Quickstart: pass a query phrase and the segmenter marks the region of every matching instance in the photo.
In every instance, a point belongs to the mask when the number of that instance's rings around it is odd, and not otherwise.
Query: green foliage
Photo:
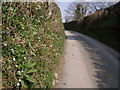
[[[55,11],[54,9],[55,9],[59,12],[54,12],[53,15],[56,14],[53,17],[48,15],[49,12],[47,8],[49,4],[45,3],[33,3],[7,2],[2,4],[2,19],[3,23],[2,28],[2,33],[3,44],[2,48],[3,58],[3,72],[2,76],[3,82],[3,87],[16,88],[26,88],[24,87],[31,88],[48,88],[52,87],[52,83],[54,78],[53,74],[54,70],[60,59],[59,60],[62,51],[64,40],[64,33],[63,26],[61,20],[61,18],[58,7],[54,4],[52,4],[52,10]],[[54,19],[55,17],[57,21],[57,24]]]
[[[32,77],[33,73],[37,72],[37,69],[32,69],[33,67],[36,63],[32,63],[28,60],[27,59],[27,63],[23,64],[20,64],[18,65],[18,69],[22,71],[20,72],[19,70],[16,74],[17,78],[18,77],[21,84],[21,85],[25,87],[28,86],[28,88],[31,88],[32,86],[35,82]]]
[[[35,83],[32,78],[33,73],[34,73],[38,70],[34,69],[33,68],[35,64],[36,66],[36,63],[31,63],[25,48],[22,46],[18,44],[17,44],[13,46],[4,46],[3,48],[3,52],[4,58],[9,58],[6,60],[4,60],[3,65],[3,71],[7,72],[2,74],[4,75],[3,76],[7,77],[5,78],[14,77],[12,78],[11,78],[13,82],[11,83],[10,81],[8,85],[14,84],[12,86],[16,88],[18,87],[18,88],[26,86],[27,87],[28,85],[28,88],[34,84]]]

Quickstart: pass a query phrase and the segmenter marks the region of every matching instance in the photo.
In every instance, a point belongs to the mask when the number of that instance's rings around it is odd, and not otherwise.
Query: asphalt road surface
[[[115,51],[109,47],[92,38],[82,34],[72,31],[65,31],[66,36],[65,47],[65,51],[63,63],[62,70],[63,73],[58,86],[60,88],[118,88],[118,59],[119,53]]]

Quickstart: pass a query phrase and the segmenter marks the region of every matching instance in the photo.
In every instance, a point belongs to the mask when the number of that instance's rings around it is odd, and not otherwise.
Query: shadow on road
[[[71,36],[66,36],[66,39],[69,40],[79,40],[79,41],[84,47],[91,55],[91,59],[96,70],[95,73],[96,71],[96,75],[93,76],[97,78],[98,87],[101,88],[118,88],[118,66],[113,63],[112,63],[110,59],[115,59],[115,61],[117,57],[113,58],[111,58],[107,56],[106,55],[100,48],[95,46],[92,42],[89,41],[85,38],[80,35],[75,35]],[[71,33],[73,33],[72,30]]]
[[[76,36],[66,36],[65,38],[68,40],[80,40],[80,37]]]

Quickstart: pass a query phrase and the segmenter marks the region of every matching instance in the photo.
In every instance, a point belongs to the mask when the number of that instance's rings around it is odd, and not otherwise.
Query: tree
[[[103,9],[111,6],[115,4],[117,2],[73,2],[73,3],[69,5],[67,9],[65,10],[67,13],[66,18],[65,16],[65,20],[70,21],[77,20],[78,21],[82,21],[83,17],[90,14],[95,12],[99,10],[103,10]]]
[[[70,19],[80,21],[82,19],[86,12],[86,8],[84,7],[79,3],[72,3],[66,10],[67,13],[70,18]]]
[[[92,13],[96,12],[94,11],[103,10],[105,8],[109,7],[115,4],[117,2],[81,2],[80,4],[85,7],[87,11],[86,10],[87,14]]]

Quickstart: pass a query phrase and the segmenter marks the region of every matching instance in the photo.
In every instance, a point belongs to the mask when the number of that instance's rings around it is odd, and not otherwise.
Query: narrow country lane
[[[64,62],[63,66],[62,67],[62,72],[63,72],[62,76],[60,80],[60,84],[57,86],[60,88],[118,88],[118,53],[112,49],[101,43],[85,35],[77,33],[78,32],[69,31],[65,31],[66,36],[65,47],[65,53],[63,62]]]

